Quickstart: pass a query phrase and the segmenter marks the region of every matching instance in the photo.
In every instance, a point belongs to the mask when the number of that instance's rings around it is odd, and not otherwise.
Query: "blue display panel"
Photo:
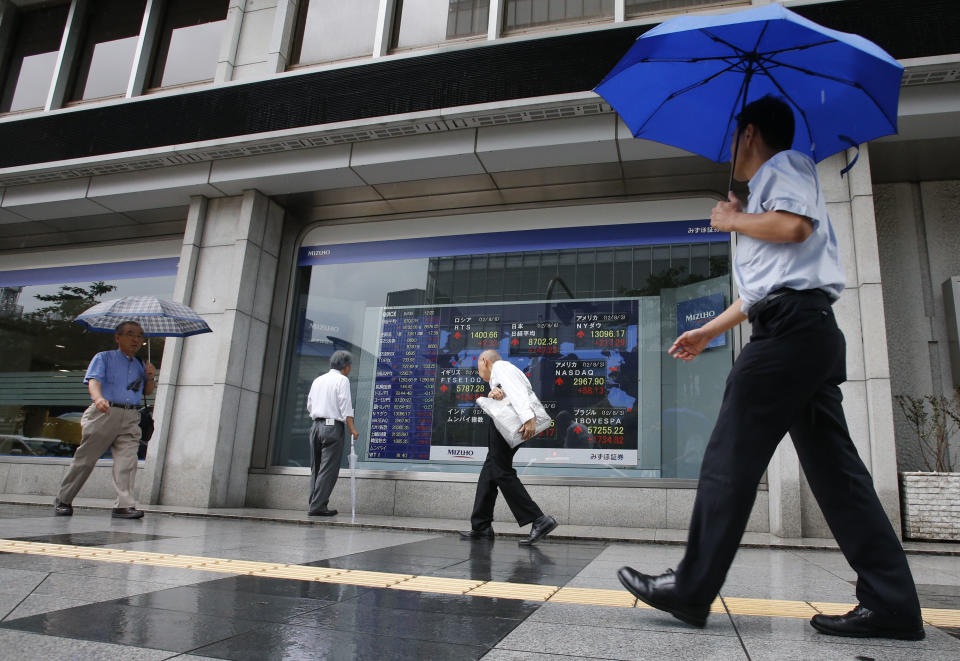
[[[369,459],[462,461],[482,459],[487,447],[488,421],[474,402],[490,390],[477,371],[477,358],[485,349],[493,349],[525,372],[554,422],[554,426],[523,445],[518,457],[567,464],[637,465],[638,431],[638,301],[627,299],[388,308],[383,309],[374,384]]]

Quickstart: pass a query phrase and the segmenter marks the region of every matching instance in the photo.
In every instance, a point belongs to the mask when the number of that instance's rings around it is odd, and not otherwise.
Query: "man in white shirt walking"
[[[488,452],[478,480],[470,530],[459,534],[465,539],[493,539],[492,521],[498,490],[502,493],[520,527],[532,524],[530,535],[519,543],[530,546],[543,538],[558,526],[557,521],[552,516],[544,514],[525,489],[512,465],[513,458],[520,446],[510,447],[491,420],[489,424]],[[506,396],[524,422],[521,435],[524,441],[536,434],[535,415],[530,403],[530,398],[533,392],[526,375],[517,367],[502,358],[496,350],[486,350],[478,358],[478,371],[480,376],[492,386],[489,397],[499,400]]]
[[[745,211],[733,195],[713,208],[711,224],[716,230],[739,233],[733,272],[741,295],[726,311],[703,326],[680,335],[668,351],[676,358],[690,362],[716,337],[749,318],[753,334],[731,369],[717,422],[704,454],[684,558],[675,570],[654,577],[624,566],[617,574],[622,584],[638,599],[697,627],[705,626],[710,607],[726,578],[753,506],[758,483],[781,439],[789,432],[808,483],[844,555],[858,576],[856,591],[860,603],[846,615],[816,614],[810,622],[821,634],[918,640],[925,637],[916,588],[903,550],[874,490],[871,477],[848,434],[839,385],[845,381],[845,342],[831,308],[844,287],[845,274],[814,163],[807,155],[791,150],[795,125],[792,111],[783,99],[767,96],[748,104],[736,118],[738,150],[734,178],[749,182],[750,196]]]
[[[351,370],[352,356],[348,351],[338,350],[332,356],[330,361],[331,369],[314,380],[307,398],[307,412],[313,421],[310,433],[311,455],[311,487],[308,514],[312,516],[332,516],[338,514],[337,510],[328,508],[329,497],[338,478],[344,444],[346,427],[354,440],[359,436],[354,425],[353,410],[348,377]]]

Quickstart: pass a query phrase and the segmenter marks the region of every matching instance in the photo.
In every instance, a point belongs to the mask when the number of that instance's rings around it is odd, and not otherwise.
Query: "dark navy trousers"
[[[703,459],[685,555],[676,571],[678,595],[690,604],[710,604],[720,590],[744,532],[760,480],[780,440],[789,432],[809,485],[842,552],[858,576],[856,592],[861,605],[881,614],[920,617],[920,608],[914,582],[901,545],[879,501],[870,476],[850,437],[843,412],[840,386],[845,380],[845,339],[838,328],[827,296],[817,289],[784,294],[762,310],[751,310],[752,336],[730,371],[718,419]]]

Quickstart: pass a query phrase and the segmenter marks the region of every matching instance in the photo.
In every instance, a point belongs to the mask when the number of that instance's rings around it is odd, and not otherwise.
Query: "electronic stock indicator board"
[[[554,422],[554,426],[522,445],[517,458],[562,464],[632,466],[637,464],[638,406],[638,304],[636,300],[576,301],[384,308],[382,312],[372,403],[369,459],[390,460],[481,461],[486,454],[490,421],[475,404],[476,398],[486,395],[491,387],[478,376],[477,359],[485,349],[492,349],[524,371]]]

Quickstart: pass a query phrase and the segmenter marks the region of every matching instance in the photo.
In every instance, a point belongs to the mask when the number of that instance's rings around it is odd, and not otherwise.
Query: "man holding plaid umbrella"
[[[136,321],[122,321],[115,329],[114,336],[118,349],[97,353],[89,364],[84,380],[88,387],[92,402],[82,416],[82,441],[61,484],[54,506],[55,516],[69,516],[73,514],[72,501],[89,477],[98,459],[110,448],[113,459],[113,475],[117,495],[112,512],[114,518],[135,519],[143,517],[143,512],[134,507],[134,483],[137,466],[137,454],[141,432],[139,425],[142,396],[151,394],[155,387],[156,368],[151,363],[138,360],[135,356],[144,341],[144,330]]]

